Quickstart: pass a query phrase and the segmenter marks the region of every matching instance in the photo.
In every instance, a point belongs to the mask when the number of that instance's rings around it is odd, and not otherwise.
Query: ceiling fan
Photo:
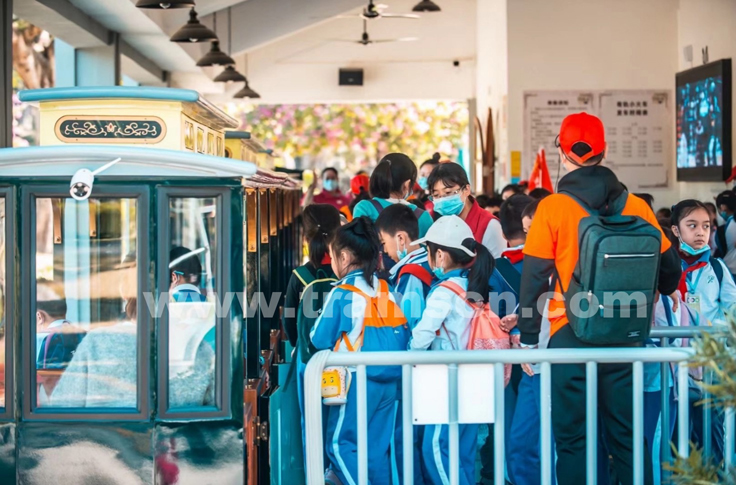
[[[408,37],[392,39],[371,39],[368,33],[367,28],[367,22],[365,19],[363,22],[363,32],[360,40],[334,39],[334,41],[341,42],[357,43],[366,46],[373,44],[379,43],[406,42],[415,41],[418,39],[415,37]]]
[[[419,15],[413,14],[399,14],[383,13],[383,10],[387,9],[388,5],[379,4],[375,4],[373,0],[369,0],[369,4],[364,9],[362,13],[349,15],[340,15],[335,18],[362,18],[365,20],[372,20],[382,18],[411,19],[420,19]]]

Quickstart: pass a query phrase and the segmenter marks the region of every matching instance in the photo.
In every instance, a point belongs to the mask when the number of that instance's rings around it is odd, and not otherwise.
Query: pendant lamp
[[[421,0],[418,4],[414,6],[412,10],[415,12],[437,12],[441,11],[441,8],[431,0]]]
[[[260,98],[260,95],[251,88],[250,89],[249,85],[247,78],[245,82],[245,87],[239,91],[234,95],[234,98],[250,98],[255,99]]]
[[[190,12],[190,20],[174,34],[170,39],[173,42],[179,42],[184,43],[188,42],[195,43],[213,40],[217,40],[216,34],[206,26],[199,22],[196,11],[192,8]]]
[[[220,66],[235,64],[235,61],[227,54],[220,50],[219,39],[212,42],[210,51],[195,64],[199,67]],[[213,15],[213,31],[217,34],[216,21],[216,12]]]
[[[232,64],[227,66],[224,71],[214,78],[214,82],[223,82],[227,83],[238,82],[242,82],[246,81],[245,76],[239,73],[233,66],[234,62]],[[231,54],[231,35],[232,31],[231,16],[231,8],[228,8],[228,50]]]
[[[187,8],[191,8],[195,6],[195,2],[192,0],[138,0],[135,6],[139,8],[152,9],[168,9]]]

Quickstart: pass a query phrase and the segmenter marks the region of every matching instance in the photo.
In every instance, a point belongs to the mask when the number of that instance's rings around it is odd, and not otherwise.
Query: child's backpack
[[[426,268],[419,264],[405,264],[399,271],[397,281],[403,276],[408,274],[414,276],[422,282],[424,286],[424,293],[425,299],[428,294],[433,282],[433,276]]]
[[[334,275],[320,268],[316,270],[316,274],[312,274],[306,266],[301,266],[292,271],[305,286],[301,295],[297,315],[298,347],[301,351],[302,362],[306,364],[317,349],[311,344],[310,333],[322,311],[326,297],[333,290],[333,283],[338,282]]]
[[[63,370],[67,368],[73,357],[77,348],[85,336],[85,332],[77,327],[65,322],[62,326],[56,329],[43,339],[37,363],[37,369],[44,369]]]
[[[473,303],[467,300],[466,291],[462,287],[455,283],[450,281],[444,281],[438,286],[446,288],[453,292],[457,295],[473,308],[473,314],[470,324],[470,335],[467,350],[494,350],[499,349],[506,350],[511,348],[511,338],[509,334],[501,329],[501,323],[500,319],[491,309],[489,303],[481,304]],[[504,377],[505,385],[508,384],[511,374],[511,365],[507,363],[504,367]],[[447,331],[443,323],[442,327]]]
[[[355,293],[366,299],[367,305],[361,333],[355,342],[350,342],[346,333],[341,336],[336,345],[335,350],[339,347],[340,342],[344,341],[349,351],[406,351],[410,335],[406,319],[398,305],[389,298],[390,293],[387,281],[379,279],[379,286],[376,296],[371,297],[353,285],[341,285],[337,287]],[[368,377],[375,381],[384,382],[397,381],[401,375],[401,366],[368,366],[367,371]]]
[[[649,337],[659,271],[661,243],[661,230],[640,217],[622,215],[629,194],[624,191],[604,213],[594,210],[572,194],[564,193],[579,204],[590,215],[581,219],[578,230],[579,258],[568,287],[564,293],[566,312],[572,330],[581,341],[596,345],[613,345],[643,342]]]

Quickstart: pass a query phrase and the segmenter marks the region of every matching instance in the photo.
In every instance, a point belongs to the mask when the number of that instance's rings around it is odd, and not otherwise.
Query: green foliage
[[[711,459],[706,459],[703,455],[702,451],[693,445],[691,445],[691,450],[688,458],[677,457],[673,465],[664,464],[664,469],[673,472],[670,481],[673,485],[736,485],[736,468],[732,467],[727,471],[717,464]]]

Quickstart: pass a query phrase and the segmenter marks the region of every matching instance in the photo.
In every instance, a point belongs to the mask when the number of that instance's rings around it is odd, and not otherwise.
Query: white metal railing
[[[644,484],[644,363],[662,363],[662,391],[669,388],[667,365],[675,362],[678,367],[676,386],[686,398],[678,400],[678,425],[677,452],[682,457],[689,457],[690,443],[688,384],[688,361],[693,355],[693,349],[666,347],[667,339],[686,338],[703,331],[702,327],[653,329],[650,339],[662,338],[662,348],[605,348],[477,351],[408,352],[364,352],[338,353],[322,351],[314,355],[308,364],[305,375],[305,408],[307,468],[307,484],[324,484],[321,388],[322,370],[328,366],[350,366],[356,368],[354,384],[357,392],[358,485],[368,485],[366,373],[366,366],[402,366],[403,385],[402,394],[403,426],[403,484],[412,484],[414,476],[412,402],[412,380],[413,366],[432,365],[447,365],[448,374],[449,408],[449,478],[452,485],[459,484],[458,381],[458,364],[494,364],[495,380],[494,473],[496,484],[505,484],[504,364],[541,363],[541,484],[551,484],[553,457],[551,434],[551,365],[556,364],[586,364],[586,432],[587,484],[596,484],[598,434],[597,397],[598,364],[631,363],[633,375],[633,484]],[[724,459],[726,467],[731,465],[734,452],[734,409],[728,408],[726,414]],[[663,396],[662,421],[662,437],[669,436],[669,403]],[[704,410],[704,441],[708,454],[710,445],[709,418],[711,409],[708,405]],[[662,438],[662,464],[670,460],[669,440]],[[669,392],[661,393],[669,399]]]

